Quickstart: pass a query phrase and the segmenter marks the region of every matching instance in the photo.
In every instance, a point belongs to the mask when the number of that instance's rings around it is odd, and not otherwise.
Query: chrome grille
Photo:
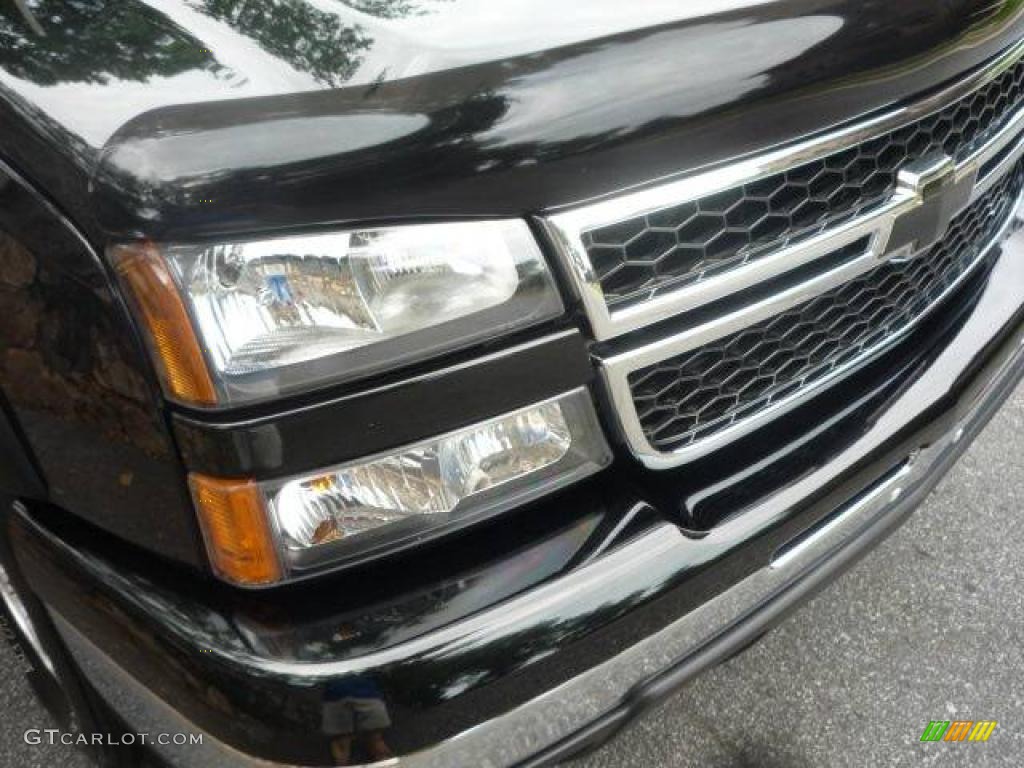
[[[583,232],[582,241],[607,305],[617,306],[650,300],[658,294],[735,267],[801,237],[807,237],[879,205],[895,191],[899,168],[939,150],[957,160],[965,157],[1004,124],[1024,99],[1024,62],[1018,62],[1000,76],[973,93],[924,118],[840,152],[734,188]]]
[[[885,263],[829,292],[708,345],[629,374],[629,382],[642,428],[650,444],[660,451],[672,451],[729,426],[748,412],[763,409],[824,377],[852,361],[865,361],[871,353],[911,327],[938,299],[968,273],[1007,218],[1023,184],[1019,167],[954,220],[942,242],[911,261]]]
[[[635,455],[650,468],[670,467],[705,454],[766,423],[879,353],[923,317],[981,261],[1010,219],[1021,190],[1024,141],[1024,41],[988,65],[936,93],[862,123],[726,166],[550,215],[544,222],[574,281],[597,343],[592,350],[624,436]],[[629,274],[620,267],[632,259],[638,268]]]

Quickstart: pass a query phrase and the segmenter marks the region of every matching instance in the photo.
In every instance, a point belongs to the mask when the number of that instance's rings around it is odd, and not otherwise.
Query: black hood
[[[0,116],[20,138],[13,164],[31,167],[33,174],[97,239],[141,235],[184,239],[245,230],[289,228],[349,221],[451,216],[518,215],[571,203],[821,130],[926,90],[979,63],[1020,35],[1021,2],[981,0],[773,0],[650,0],[629,4],[616,0],[505,0],[136,0],[63,2],[39,0],[5,7],[0,14],[0,94],[7,98]]]

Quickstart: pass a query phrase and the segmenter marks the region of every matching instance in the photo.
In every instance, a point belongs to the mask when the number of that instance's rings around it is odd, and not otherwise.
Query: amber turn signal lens
[[[199,344],[179,292],[164,260],[156,246],[152,243],[142,242],[137,244],[118,246],[112,249],[113,260],[120,278],[126,286],[149,336],[149,340],[168,394],[181,401],[198,405],[212,405],[216,403],[216,393]]]
[[[189,480],[210,559],[214,568],[223,578],[242,585],[261,585],[281,580],[281,570],[258,485],[252,481],[221,479],[192,472]]]

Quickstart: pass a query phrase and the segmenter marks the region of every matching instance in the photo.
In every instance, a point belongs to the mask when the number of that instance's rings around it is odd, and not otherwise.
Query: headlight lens
[[[138,304],[147,287],[169,282],[147,277],[146,270],[167,270],[181,294],[211,376],[217,404],[253,401],[401,364],[556,316],[563,310],[552,277],[525,222],[511,220],[415,225],[212,245],[118,246],[112,254]],[[160,346],[154,342],[171,396],[201,405],[214,404],[195,399],[195,387],[175,387],[181,368]]]
[[[296,551],[327,542],[351,538],[384,525],[419,516],[448,514],[465,500],[481,492],[552,465],[566,455],[572,442],[561,404],[552,402],[392,454],[286,484],[273,495],[272,507],[286,546]]]
[[[221,574],[239,581],[231,560],[247,563],[272,563],[260,572],[245,564],[237,573],[263,573],[263,580],[272,580],[274,560],[286,576],[340,562],[362,559],[423,539],[429,532],[465,523],[527,501],[594,472],[612,459],[585,389],[401,449],[304,476],[257,484],[277,551],[276,556],[263,556],[258,549],[268,540],[261,531],[250,532],[251,518],[246,516],[240,524],[224,516],[238,509],[249,515],[253,485],[238,482],[225,500],[217,495],[223,483],[193,476],[193,490],[214,564],[220,563]],[[239,538],[255,544],[251,553],[235,542]]]

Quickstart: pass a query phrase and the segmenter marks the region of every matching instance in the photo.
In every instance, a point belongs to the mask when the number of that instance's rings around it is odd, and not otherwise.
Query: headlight
[[[239,583],[267,583],[331,564],[361,559],[419,541],[434,531],[466,523],[503,510],[577,480],[606,465],[612,458],[595,417],[590,397],[582,390],[391,452],[298,477],[262,483],[229,482],[193,474],[192,487],[211,558],[221,575]]]
[[[551,275],[525,222],[507,221],[423,224],[251,241],[197,245],[136,244],[112,248],[112,257],[146,327],[169,396],[194,405],[250,402],[399,365],[557,316],[563,308]]]

